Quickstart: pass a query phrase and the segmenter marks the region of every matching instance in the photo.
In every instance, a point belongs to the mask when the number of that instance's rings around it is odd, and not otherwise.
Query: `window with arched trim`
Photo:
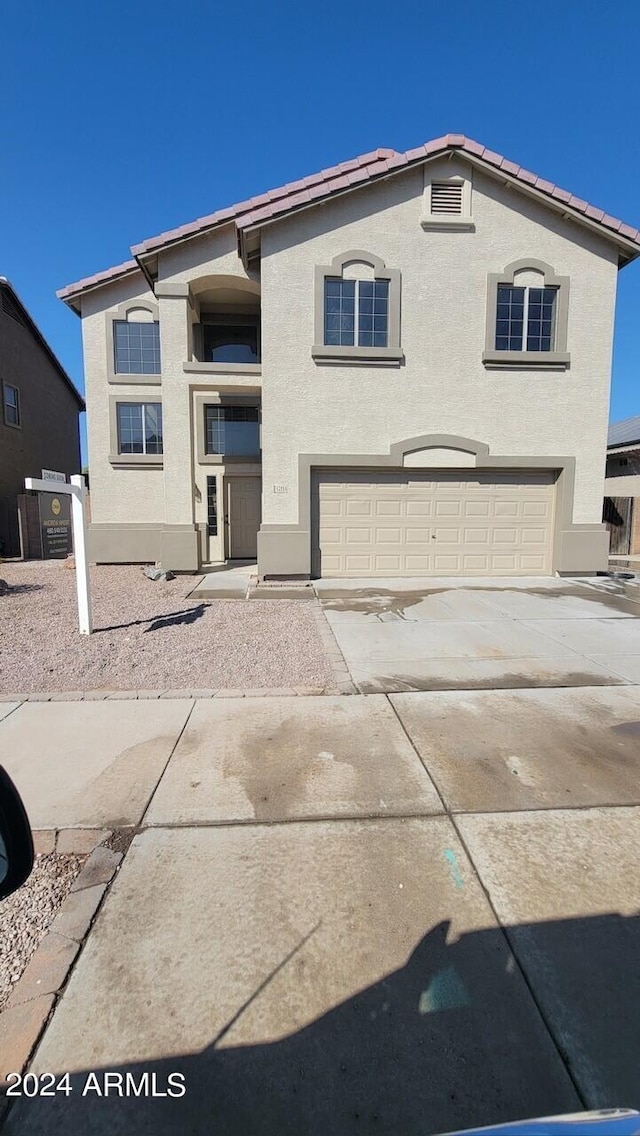
[[[567,348],[569,278],[557,275],[551,266],[537,259],[522,259],[507,266],[502,274],[489,275],[486,340],[483,362],[492,365],[511,365],[515,363],[546,366],[567,366],[570,360]]]
[[[113,321],[114,349],[114,373],[127,374],[161,374],[159,322],[151,317],[147,309],[133,309],[127,313],[127,319],[117,319]]]
[[[352,250],[334,258],[329,266],[319,266],[316,270],[315,321],[315,339],[312,353],[315,359],[375,362],[399,362],[402,358],[400,347],[400,272],[387,268],[381,258],[362,250]]]
[[[158,307],[156,303],[137,297],[126,301],[106,313],[107,375],[109,383],[157,384],[161,373],[161,358]]]

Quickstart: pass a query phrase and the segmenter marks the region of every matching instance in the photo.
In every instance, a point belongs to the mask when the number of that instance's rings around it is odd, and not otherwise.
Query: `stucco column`
[[[194,522],[192,435],[188,378],[183,369],[183,364],[189,360],[189,323],[190,294],[189,285],[184,283],[163,284],[158,282],[155,289],[159,304],[162,380],[165,522],[161,543],[163,567],[192,571],[198,567],[198,536]]]

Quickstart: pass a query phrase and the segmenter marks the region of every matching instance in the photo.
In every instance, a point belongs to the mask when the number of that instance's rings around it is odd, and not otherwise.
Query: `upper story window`
[[[520,287],[498,284],[495,348],[500,351],[553,351],[555,344],[555,316],[557,287]]]
[[[388,316],[389,280],[343,279],[339,277],[325,277],[324,345],[341,345],[367,347],[388,347]]]
[[[11,426],[20,427],[21,423],[19,388],[4,382],[3,387],[4,419],[5,424]]]
[[[114,373],[137,375],[161,374],[159,325],[157,321],[140,322],[130,319],[113,321],[114,353]]]
[[[319,361],[338,361],[358,363],[400,363],[404,357],[400,347],[400,274],[398,270],[388,269],[380,258],[362,250],[353,250],[334,258],[330,265],[317,267],[315,271],[315,334],[312,356]]]
[[[260,436],[259,411],[257,407],[245,406],[219,405],[205,405],[205,453],[209,455],[243,456],[257,456],[260,452]]]
[[[260,363],[258,317],[237,322],[230,319],[228,322],[203,323],[202,330],[203,362],[242,364],[255,364]]]
[[[162,403],[151,403],[117,402],[117,413],[118,454],[141,454],[158,455],[163,453]]]
[[[550,265],[535,259],[516,261],[507,266],[502,274],[490,274],[488,285],[486,344],[482,362],[489,366],[554,367],[566,368],[571,360],[567,350],[569,281],[567,277],[557,276]]]

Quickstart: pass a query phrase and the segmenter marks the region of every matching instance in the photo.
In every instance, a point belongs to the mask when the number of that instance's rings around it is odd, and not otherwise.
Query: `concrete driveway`
[[[597,686],[640,682],[640,581],[629,584],[609,579],[563,579],[546,577],[531,579],[327,580],[316,581],[315,589],[357,688],[363,693],[427,690]]]
[[[30,1065],[32,1073],[70,1073],[71,1092],[18,1101],[5,1122],[5,1136],[218,1133],[222,1136],[318,1134],[416,1136],[588,1107],[639,1106],[640,930],[638,907],[640,868],[640,689],[627,685],[600,688],[411,693],[333,698],[265,698],[184,700],[160,723],[157,703],[137,702],[130,718],[136,749],[128,748],[131,771],[142,753],[140,791],[130,803],[133,777],[124,777],[117,722],[126,703],[66,704],[65,732],[59,733],[59,704],[14,707],[0,723],[0,746],[33,814],[50,825],[88,822],[87,804],[103,826],[129,815],[137,832]],[[20,754],[34,753],[39,738],[42,776],[27,777]],[[168,1097],[169,1074],[184,1076],[185,1096]],[[106,1100],[105,1073],[116,1076]]]

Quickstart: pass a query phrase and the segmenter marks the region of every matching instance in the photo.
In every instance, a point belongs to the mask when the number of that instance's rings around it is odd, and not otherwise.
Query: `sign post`
[[[57,483],[55,494],[71,496],[71,509],[78,606],[79,630],[81,634],[91,635],[92,629],[92,611],[87,553],[85,510],[85,497],[86,493],[84,477],[80,475],[72,475],[70,484]],[[51,480],[25,478],[25,489],[51,493]]]

